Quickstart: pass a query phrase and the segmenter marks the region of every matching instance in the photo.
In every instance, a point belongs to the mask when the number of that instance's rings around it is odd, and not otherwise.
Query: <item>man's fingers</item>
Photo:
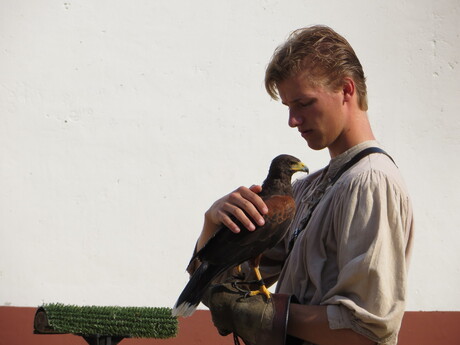
[[[243,227],[250,231],[256,230],[256,226],[261,226],[265,224],[263,215],[267,213],[268,209],[261,197],[256,193],[260,193],[262,189],[261,186],[255,185],[248,188],[246,187],[240,187],[231,193],[216,201],[206,213],[208,219],[213,223],[217,225],[222,224],[234,232],[237,233],[241,231],[240,227]]]
[[[235,217],[233,218],[238,220],[240,224],[250,231],[255,230],[255,226],[251,220],[243,210],[239,207],[231,203],[226,203],[223,208],[222,217],[222,223],[228,227],[234,232],[239,232],[240,230],[237,224],[235,224],[233,220],[229,215]]]
[[[257,194],[258,194],[262,191],[262,187],[259,185],[253,185],[249,187],[250,190]]]
[[[243,197],[254,205],[257,209],[261,215],[268,213],[268,209],[265,203],[262,199],[258,194],[262,191],[262,187],[259,185],[253,185],[249,188],[244,190],[244,187],[239,187],[242,188],[241,192]]]
[[[239,233],[241,230],[231,219],[231,218],[226,215],[223,215],[221,219],[221,223],[233,232],[235,233]]]
[[[227,202],[225,206],[226,211],[231,214],[246,227],[249,231],[255,230],[255,223],[260,226],[264,225],[263,214],[267,213],[268,209],[263,200],[258,195],[248,188],[244,187],[241,187],[229,194]]]

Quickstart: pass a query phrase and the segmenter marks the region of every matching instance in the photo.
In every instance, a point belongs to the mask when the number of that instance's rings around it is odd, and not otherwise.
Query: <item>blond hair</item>
[[[278,99],[278,93],[277,84],[297,74],[305,71],[309,72],[308,79],[313,83],[328,87],[336,92],[342,87],[345,76],[354,80],[360,109],[367,110],[367,93],[364,73],[361,65],[353,49],[346,39],[327,26],[316,26],[299,29],[291,33],[286,42],[276,49],[266,70],[265,81],[265,86],[268,93],[273,99]]]

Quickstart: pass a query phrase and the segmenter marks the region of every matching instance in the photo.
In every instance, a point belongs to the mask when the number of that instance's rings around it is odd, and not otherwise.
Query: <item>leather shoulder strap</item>
[[[333,184],[339,179],[342,174],[354,165],[363,158],[373,153],[379,153],[384,154],[390,158],[392,162],[396,165],[396,164],[391,156],[382,149],[381,149],[377,147],[369,147],[359,152],[353,157],[345,164],[342,167],[336,174],[333,179],[332,178],[331,184]]]
[[[346,163],[342,167],[331,180],[330,185],[334,185],[336,181],[340,178],[343,173],[345,172],[355,164],[365,157],[373,153],[379,153],[384,154],[390,158],[392,162],[396,165],[394,161],[391,156],[387,154],[384,150],[377,147],[369,147],[359,152],[354,156]],[[312,205],[308,211],[307,215],[301,220],[299,226],[294,232],[289,244],[289,253],[290,253],[298,236],[306,227],[316,207],[322,199],[322,196]]]

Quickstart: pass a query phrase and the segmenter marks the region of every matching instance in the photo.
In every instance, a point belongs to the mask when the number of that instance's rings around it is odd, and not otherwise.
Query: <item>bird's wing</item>
[[[197,257],[202,261],[212,262],[221,264],[225,263],[237,265],[260,254],[278,243],[284,236],[291,222],[295,212],[295,204],[293,199],[288,196],[276,196],[268,197],[265,201],[269,211],[265,218],[265,224],[259,227],[254,231],[248,231],[239,223],[241,232],[236,234],[225,227],[219,230],[197,254]]]

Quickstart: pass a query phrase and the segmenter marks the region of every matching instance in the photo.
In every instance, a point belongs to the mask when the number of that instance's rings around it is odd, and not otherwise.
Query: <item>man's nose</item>
[[[302,123],[302,118],[294,111],[290,109],[289,111],[289,115],[288,124],[291,128],[294,128],[298,126]]]

